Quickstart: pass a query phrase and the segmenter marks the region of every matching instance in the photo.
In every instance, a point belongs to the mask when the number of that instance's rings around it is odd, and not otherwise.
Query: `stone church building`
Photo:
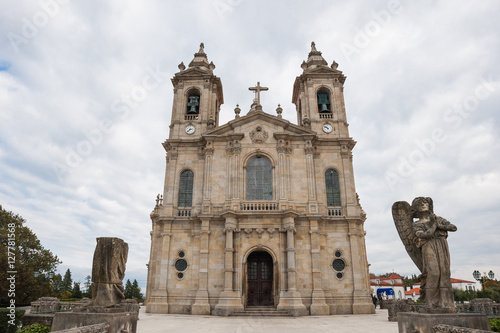
[[[374,312],[371,295],[363,225],[366,218],[356,193],[351,152],[356,143],[349,135],[343,93],[345,77],[334,62],[329,66],[313,43],[307,60],[302,63],[302,71],[293,84],[292,101],[296,106],[297,125],[281,117],[282,109],[266,110],[260,105],[260,92],[268,89],[259,85],[249,89],[256,93],[250,110],[244,115],[237,105],[234,119],[225,124],[219,124],[220,107],[224,102],[221,78],[214,75],[215,64],[209,62],[202,44],[187,68],[182,62],[172,80],[174,94],[169,137],[163,144],[166,151],[166,169],[163,195],[158,197],[152,216],[151,246],[146,297],[147,312],[162,313],[229,315],[258,310],[294,315],[366,314]]]

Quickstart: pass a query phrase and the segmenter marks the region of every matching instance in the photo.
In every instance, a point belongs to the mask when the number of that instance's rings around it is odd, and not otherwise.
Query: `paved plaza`
[[[374,333],[398,333],[398,328],[397,322],[389,322],[387,310],[376,309],[376,314],[364,315],[343,315],[321,316],[289,317],[226,317],[171,314],[155,314],[145,313],[145,307],[141,306],[137,333],[144,333],[170,332],[181,333],[205,332],[222,333],[251,333],[255,332],[284,333],[328,332],[339,333],[369,332]]]

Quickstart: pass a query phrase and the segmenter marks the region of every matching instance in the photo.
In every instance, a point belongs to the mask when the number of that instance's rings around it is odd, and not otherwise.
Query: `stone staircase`
[[[247,307],[242,311],[236,311],[230,314],[230,316],[260,316],[265,317],[288,316],[292,316],[288,311],[284,310],[278,310],[272,306],[258,306],[253,307]]]

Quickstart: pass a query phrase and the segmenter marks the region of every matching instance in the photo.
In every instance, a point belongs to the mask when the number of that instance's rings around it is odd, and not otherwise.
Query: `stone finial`
[[[212,62],[214,61],[211,61],[208,67],[209,67],[209,68],[212,72],[216,67],[214,63]]]
[[[283,109],[280,107],[280,104],[278,104],[278,108],[276,110],[278,117],[278,118],[282,118],[282,113]]]
[[[326,60],[322,57],[322,53],[319,51],[317,51],[316,46],[314,42],[312,42],[311,45],[311,51],[308,56],[307,62],[305,64],[305,68],[303,63],[302,68],[304,69],[313,68],[320,66],[327,66],[327,64]]]
[[[215,126],[215,122],[212,115],[211,114],[207,123],[208,127],[209,130],[213,129]]]
[[[178,66],[179,70],[181,71],[185,70],[186,67],[182,61]]]
[[[338,63],[336,61],[332,61],[331,68],[335,70],[338,68]]]
[[[239,108],[239,104],[237,104],[235,109],[234,110],[235,114],[235,118],[239,118],[240,117],[239,113],[240,115],[241,109]]]
[[[311,52],[317,52],[316,45],[315,47],[315,43],[313,40],[311,43]]]
[[[307,65],[305,61],[303,61],[301,65],[301,67],[304,71],[307,67]]]
[[[308,115],[304,115],[302,122],[303,126],[309,129],[311,128],[311,120],[306,116]]]
[[[202,43],[201,42],[200,47],[198,52],[194,54],[194,59],[190,62],[189,67],[194,67],[205,68],[205,69],[209,67],[208,59],[206,54],[204,51],[204,44]]]

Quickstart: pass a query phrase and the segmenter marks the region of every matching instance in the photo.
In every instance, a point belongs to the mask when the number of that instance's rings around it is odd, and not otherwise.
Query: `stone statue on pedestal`
[[[424,310],[428,313],[452,313],[456,312],[451,282],[450,261],[450,256],[447,241],[448,231],[457,231],[457,227],[441,217],[433,214],[433,200],[428,197],[418,197],[413,200],[411,207],[406,201],[400,201],[393,204],[392,209],[393,218],[400,237],[408,253],[421,272],[421,294],[420,298],[425,304]]]
[[[124,299],[124,292],[123,281],[128,253],[128,244],[119,238],[109,237],[97,238],[97,243],[93,258],[92,277],[92,298],[90,302],[80,307],[75,307],[72,312],[60,312],[55,314],[52,326],[52,331],[56,331],[83,327],[105,323],[109,325],[109,332],[123,332],[136,333],[139,308],[138,300],[128,299]]]
[[[123,284],[128,253],[128,244],[121,239],[112,237],[102,237],[97,239],[97,244],[94,254],[92,272],[92,297],[91,306],[110,306],[115,305],[125,298],[123,293],[124,289]]]

